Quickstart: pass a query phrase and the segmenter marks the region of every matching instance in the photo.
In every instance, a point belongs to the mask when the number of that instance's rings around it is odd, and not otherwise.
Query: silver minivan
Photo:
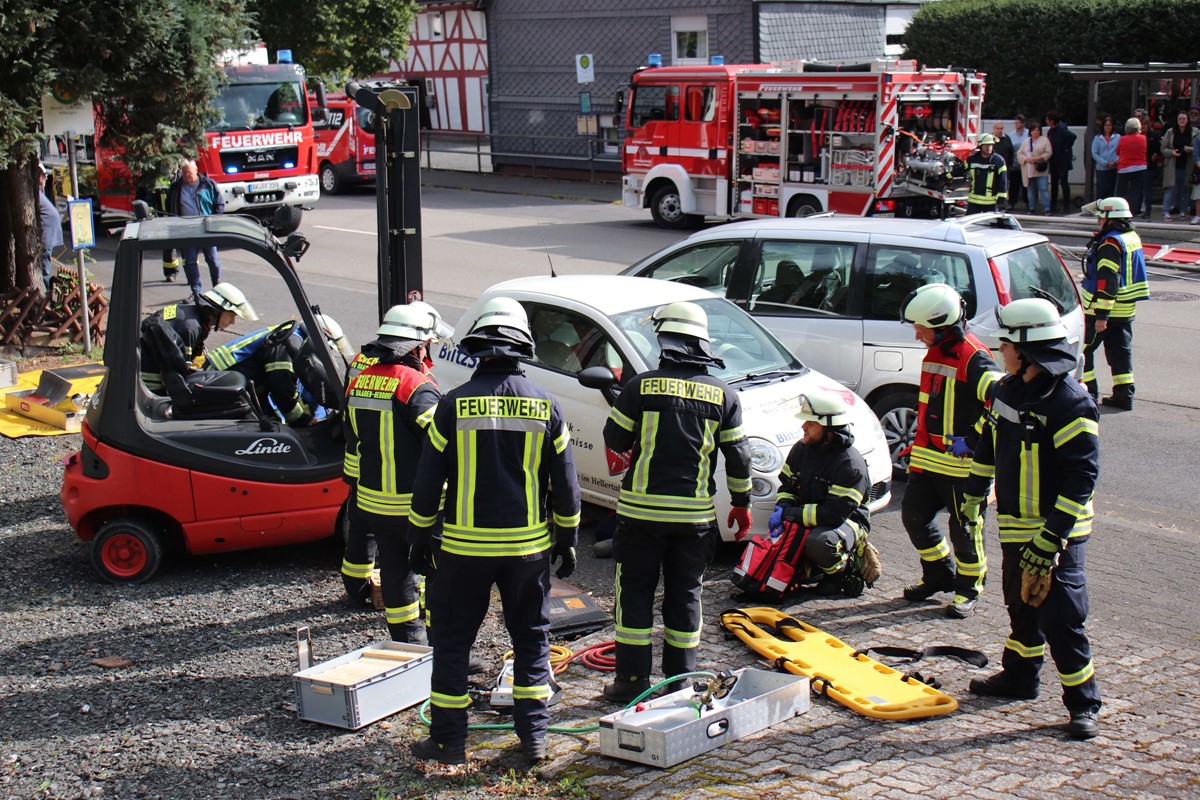
[[[1070,270],[1044,236],[1022,230],[1016,218],[1003,214],[980,214],[943,221],[822,216],[731,223],[700,231],[632,265],[623,274],[658,278],[700,286],[725,297],[747,310],[811,367],[835,379],[865,399],[881,420],[897,472],[904,472],[915,426],[920,367],[925,348],[914,340],[911,326],[900,323],[900,305],[912,290],[924,283],[947,283],[960,292],[966,303],[971,330],[993,349],[999,349],[992,309],[1016,299],[1037,296],[1052,300],[1061,308],[1073,347],[1082,348],[1083,312]]]

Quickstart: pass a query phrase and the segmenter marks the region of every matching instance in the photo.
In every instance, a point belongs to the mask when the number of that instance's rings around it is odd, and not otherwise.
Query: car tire
[[[906,480],[909,459],[908,454],[915,434],[917,419],[917,390],[913,388],[897,388],[884,393],[871,407],[880,421],[889,448],[894,480]]]
[[[91,542],[90,558],[93,567],[102,578],[111,583],[120,584],[143,583],[155,575],[161,565],[163,557],[163,547],[161,534],[141,519],[130,517],[121,517],[104,523],[97,531]]]
[[[299,206],[281,206],[281,208],[286,210],[286,214],[280,214],[271,218],[271,226],[275,235],[282,237],[294,232],[299,228],[302,217],[302,208]]]
[[[321,193],[326,194],[335,195],[341,193],[343,187],[343,183],[336,170],[331,163],[325,162],[320,168],[319,177],[320,175]]]
[[[694,215],[689,215],[682,212],[682,200],[678,189],[672,184],[667,184],[656,190],[652,197],[650,206],[652,215],[655,221],[659,226],[667,229],[678,230],[685,229],[694,224]]]

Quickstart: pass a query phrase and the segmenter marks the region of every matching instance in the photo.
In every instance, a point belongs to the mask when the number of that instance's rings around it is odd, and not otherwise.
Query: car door
[[[580,312],[562,307],[522,300],[527,312],[535,343],[535,357],[526,367],[528,378],[557,397],[571,432],[572,450],[582,496],[587,502],[615,508],[621,475],[626,465],[605,449],[602,431],[611,409],[605,397],[599,390],[583,387],[577,377],[580,370],[593,366],[604,366],[612,370],[620,385],[634,374],[629,361],[616,346],[612,337],[599,322]]]
[[[750,280],[740,280],[731,289],[729,298],[748,312],[773,333],[805,364],[856,391],[861,376],[863,335],[862,322],[853,303],[856,274],[854,267],[859,247],[853,239],[832,234],[818,239],[795,239],[767,234],[755,241],[741,266]]]

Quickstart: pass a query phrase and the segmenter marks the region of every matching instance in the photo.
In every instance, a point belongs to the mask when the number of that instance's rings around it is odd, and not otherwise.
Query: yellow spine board
[[[756,652],[783,670],[810,678],[814,692],[820,691],[851,710],[869,717],[892,720],[918,719],[951,713],[957,709],[956,699],[863,654],[855,655],[855,649],[836,638],[773,608],[758,608],[725,610],[720,617],[722,625]],[[760,624],[774,628],[784,639],[763,629]]]

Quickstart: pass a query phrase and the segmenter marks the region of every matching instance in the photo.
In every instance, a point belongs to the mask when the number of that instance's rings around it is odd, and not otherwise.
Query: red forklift
[[[264,414],[242,374],[206,370],[169,383],[165,396],[151,392],[141,380],[139,344],[144,270],[156,270],[163,249],[212,246],[249,253],[265,275],[275,274],[295,304],[300,325],[317,332],[316,312],[293,267],[309,247],[302,234],[292,232],[283,242],[255,219],[229,215],[220,217],[144,219],[128,224],[117,250],[105,352],[106,376],[91,400],[82,428],[83,448],[66,458],[61,500],[70,525],[90,547],[91,563],[101,577],[113,583],[142,583],[157,574],[167,549],[203,554],[295,544],[327,537],[340,530],[348,488],[342,480],[343,442],[340,425],[343,397],[341,371],[322,336],[312,336],[313,372],[318,375],[320,400],[329,413],[325,420],[311,427],[292,428]],[[419,146],[416,107],[416,92],[392,81],[348,85],[347,93],[373,112],[378,159],[379,317],[394,304],[421,298]]]

